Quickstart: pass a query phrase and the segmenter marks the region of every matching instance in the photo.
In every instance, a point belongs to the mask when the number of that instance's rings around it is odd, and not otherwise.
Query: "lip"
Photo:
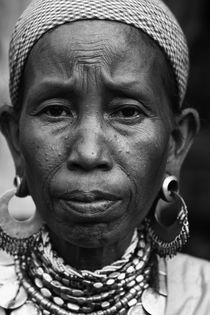
[[[97,217],[106,216],[112,209],[114,207],[122,200],[120,197],[113,194],[97,190],[87,192],[78,190],[73,191],[62,195],[59,199],[63,209],[65,209],[75,215],[84,217],[88,218],[89,217],[93,217],[96,219]]]
[[[65,200],[82,203],[88,203],[100,201],[104,200],[111,201],[116,201],[120,199],[122,199],[118,196],[107,192],[99,191],[100,190],[87,191],[75,190],[64,194],[61,196],[60,197]]]

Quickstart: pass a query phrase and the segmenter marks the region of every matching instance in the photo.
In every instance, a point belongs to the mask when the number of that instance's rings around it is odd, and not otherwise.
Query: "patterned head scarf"
[[[189,62],[188,49],[184,35],[177,21],[166,5],[160,0],[33,0],[19,19],[16,25],[11,39],[9,59],[10,63],[10,95],[13,106],[17,106],[19,99],[21,81],[25,64],[32,48],[42,35],[59,25],[79,20],[95,19],[116,21],[131,25],[141,30],[150,36],[163,50],[172,67],[176,80],[179,97],[179,103],[181,107],[185,95],[188,77],[189,67]]]

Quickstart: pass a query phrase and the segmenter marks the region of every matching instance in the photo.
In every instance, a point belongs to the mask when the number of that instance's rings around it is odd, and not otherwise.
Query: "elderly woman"
[[[208,315],[210,305],[210,267],[208,263],[180,254],[172,258],[186,242],[188,235],[187,207],[179,192],[179,178],[180,168],[198,130],[199,120],[195,110],[183,107],[188,75],[188,51],[185,38],[175,18],[166,6],[159,0],[34,0],[16,24],[10,47],[10,90],[12,105],[1,108],[1,129],[7,139],[16,167],[15,184],[17,188],[3,195],[0,202],[1,217],[0,240],[1,248],[13,257],[6,255],[1,263],[0,314],[10,314],[109,315],[113,314],[190,315]],[[37,208],[36,214],[28,220],[18,222],[8,214],[8,207],[14,194],[21,198],[31,195]],[[173,211],[165,207],[165,202],[174,203]]]

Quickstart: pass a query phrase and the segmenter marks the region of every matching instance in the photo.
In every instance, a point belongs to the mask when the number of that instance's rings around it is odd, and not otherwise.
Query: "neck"
[[[124,253],[129,245],[131,241],[133,234],[133,230],[123,239],[119,241],[100,248],[85,248],[79,247],[68,242],[60,238],[51,231],[50,232],[50,236],[53,248],[58,254],[58,255],[64,259],[65,263],[77,269],[84,270],[91,270],[91,271],[103,268],[104,266],[108,265],[121,258]]]

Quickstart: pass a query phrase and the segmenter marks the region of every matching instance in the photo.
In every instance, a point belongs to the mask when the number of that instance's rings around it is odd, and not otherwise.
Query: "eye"
[[[73,117],[73,113],[70,108],[66,107],[68,106],[58,105],[51,105],[47,106],[41,110],[41,114],[44,114],[50,117],[58,118],[61,117]]]
[[[125,118],[129,118],[136,117],[140,115],[140,111],[133,107],[126,107],[122,109],[121,109],[116,112],[116,116],[117,115],[120,117]]]
[[[122,123],[137,123],[145,117],[146,115],[142,109],[138,106],[130,105],[132,106],[127,105],[129,106],[122,106],[114,111],[110,114],[110,118],[118,121]]]

